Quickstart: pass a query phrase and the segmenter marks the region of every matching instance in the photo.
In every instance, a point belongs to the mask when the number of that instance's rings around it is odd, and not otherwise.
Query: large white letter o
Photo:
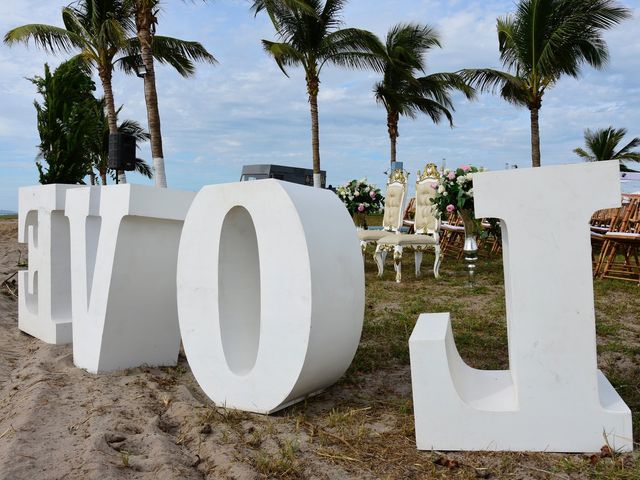
[[[180,328],[186,355],[195,377],[204,391],[216,404],[236,409],[269,414],[324,389],[339,379],[351,363],[359,342],[362,327],[364,306],[364,286],[363,263],[352,220],[333,192],[272,180],[205,186],[196,196],[184,223],[178,256],[177,295]]]

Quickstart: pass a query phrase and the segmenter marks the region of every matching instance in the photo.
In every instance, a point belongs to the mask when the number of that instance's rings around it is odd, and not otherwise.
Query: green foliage
[[[58,183],[72,184],[83,183],[83,179],[90,170],[91,159],[88,153],[93,131],[96,127],[96,119],[93,111],[95,86],[85,66],[77,60],[71,60],[63,63],[52,73],[46,63],[44,77],[35,77],[29,80],[36,85],[38,93],[42,96],[42,103],[34,102],[37,114],[37,124],[40,137],[39,153],[37,163],[41,184]]]
[[[579,148],[574,149],[574,153],[588,161],[619,160],[621,171],[634,171],[625,165],[622,161],[631,161],[640,162],[640,151],[632,150],[640,145],[640,137],[635,137],[622,148],[618,150],[618,146],[623,139],[628,134],[625,128],[616,129],[611,127],[594,130],[585,129],[584,136],[586,150]]]
[[[539,114],[544,93],[566,75],[576,78],[580,75],[582,67],[586,64],[598,69],[604,68],[609,58],[608,48],[603,36],[603,31],[607,30],[631,16],[631,10],[621,6],[614,0],[519,0],[515,13],[497,19],[497,28],[500,56],[505,72],[489,68],[464,70],[460,72],[463,78],[482,91],[499,92],[502,98],[515,105],[528,107],[531,114],[532,166],[540,166],[540,147]]]
[[[264,9],[270,15],[277,33],[282,41],[280,43],[263,40],[263,45],[266,52],[273,57],[279,67],[286,74],[286,68],[290,66],[303,66],[308,80],[317,80],[321,70],[326,63],[351,68],[372,68],[380,70],[382,66],[380,56],[382,49],[379,41],[371,32],[353,28],[340,29],[341,24],[340,13],[346,1],[342,0],[300,0],[296,1],[288,0],[254,0],[252,10],[258,12]]]
[[[509,102],[530,108],[540,108],[544,92],[551,87],[564,75],[578,77],[584,64],[600,69],[605,66],[609,58],[608,48],[601,34],[631,16],[631,11],[612,0],[520,0],[514,13],[497,20],[497,29],[501,62],[506,69],[504,72],[488,69],[462,70],[463,76],[482,90],[499,91],[501,96]]]
[[[383,80],[377,83],[374,88],[376,100],[385,107],[388,113],[415,118],[419,112],[428,115],[434,123],[439,123],[444,116],[452,126],[452,117],[453,105],[450,95],[454,91],[460,91],[468,98],[473,98],[475,92],[458,73],[438,73],[425,76],[419,76],[426,71],[426,52],[435,47],[441,47],[439,36],[433,28],[427,25],[415,24],[397,24],[389,30],[384,47]]]

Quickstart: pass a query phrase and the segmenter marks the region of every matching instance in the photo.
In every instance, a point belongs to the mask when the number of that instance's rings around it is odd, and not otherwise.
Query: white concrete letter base
[[[502,220],[505,286],[510,369],[505,371],[482,371],[471,368],[460,358],[454,342],[448,313],[422,314],[410,339],[410,348],[417,445],[419,449],[454,450],[507,450],[573,452],[598,451],[607,441],[613,450],[632,451],[631,412],[597,366],[590,237],[588,222],[593,211],[620,205],[618,161],[484,173],[474,176],[476,217],[496,217]]]
[[[70,223],[72,256],[71,260],[73,327],[73,350],[74,364],[93,373],[99,373],[144,365],[174,365],[177,360],[180,342],[176,302],[176,266],[178,245],[184,218],[194,196],[192,192],[135,185],[116,185],[74,189],[67,192],[66,213]]]
[[[18,242],[28,243],[28,269],[18,273],[19,304],[19,329],[45,342],[53,344],[65,344],[72,342],[70,259],[69,223],[64,215],[66,191],[79,187],[72,185],[53,184],[19,188],[19,221]]]
[[[336,381],[348,367],[358,346],[364,314],[364,278],[362,258],[352,220],[336,195],[329,191],[272,180],[256,181],[204,187],[197,196],[186,218],[179,249],[177,286],[179,321],[185,352],[194,375],[206,394],[218,405],[252,412],[269,413],[285,407],[327,387]]]

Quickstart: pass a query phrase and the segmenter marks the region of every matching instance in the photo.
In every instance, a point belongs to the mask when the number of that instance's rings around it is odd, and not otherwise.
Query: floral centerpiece
[[[358,225],[366,228],[366,215],[377,213],[383,208],[384,199],[379,188],[372,184],[368,183],[366,178],[359,180],[353,180],[343,185],[338,187],[336,191],[340,199],[345,205],[347,209]]]
[[[434,210],[443,217],[456,212],[460,215],[464,225],[465,238],[463,250],[467,264],[470,287],[474,284],[475,263],[478,259],[477,254],[478,247],[476,238],[480,229],[479,221],[474,218],[474,206],[473,177],[476,173],[484,171],[484,168],[480,168],[469,165],[464,165],[454,170],[445,170],[436,186],[436,193],[432,201]]]
[[[454,170],[445,169],[438,183],[434,186],[436,189],[436,194],[432,201],[434,210],[444,217],[457,211],[463,219],[473,219],[474,202],[473,191],[473,174],[484,171],[484,169],[469,165],[464,165]]]

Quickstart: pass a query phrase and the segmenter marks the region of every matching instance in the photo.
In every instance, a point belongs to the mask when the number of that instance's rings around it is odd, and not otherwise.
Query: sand
[[[51,346],[20,332],[17,327],[17,299],[4,287],[0,297],[0,480],[61,479],[209,479],[227,478],[246,479],[278,477],[297,478],[344,478],[349,475],[338,466],[310,461],[303,474],[287,452],[295,437],[296,456],[305,454],[307,434],[283,416],[266,417],[217,409],[198,388],[182,353],[177,368],[137,368],[105,375],[93,375],[73,366],[71,346]],[[17,244],[17,221],[0,220],[0,282],[16,271],[19,257],[26,258],[26,246]]]
[[[264,416],[225,410],[212,404],[197,385],[183,354],[173,368],[139,368],[95,376],[73,366],[71,346],[51,346],[20,332],[17,327],[17,298],[0,286],[0,480],[223,479],[434,479],[518,478],[525,479],[640,478],[640,464],[635,453],[609,458],[596,456],[510,453],[458,453],[418,452],[415,447],[409,364],[405,362],[379,365],[369,373],[351,372],[321,395],[271,416]],[[17,245],[17,221],[0,220],[0,282],[16,271],[19,258],[26,259],[26,247]],[[618,378],[634,378],[633,371],[640,371],[632,355],[622,356],[629,364],[625,371],[617,370]],[[386,288],[395,291],[397,285],[391,280],[386,284],[375,284],[371,296]],[[387,310],[395,308],[391,300],[382,303]],[[635,315],[631,332],[638,332]],[[377,308],[372,300],[366,308]],[[368,274],[375,276],[373,263]],[[360,348],[367,350],[366,338]]]

